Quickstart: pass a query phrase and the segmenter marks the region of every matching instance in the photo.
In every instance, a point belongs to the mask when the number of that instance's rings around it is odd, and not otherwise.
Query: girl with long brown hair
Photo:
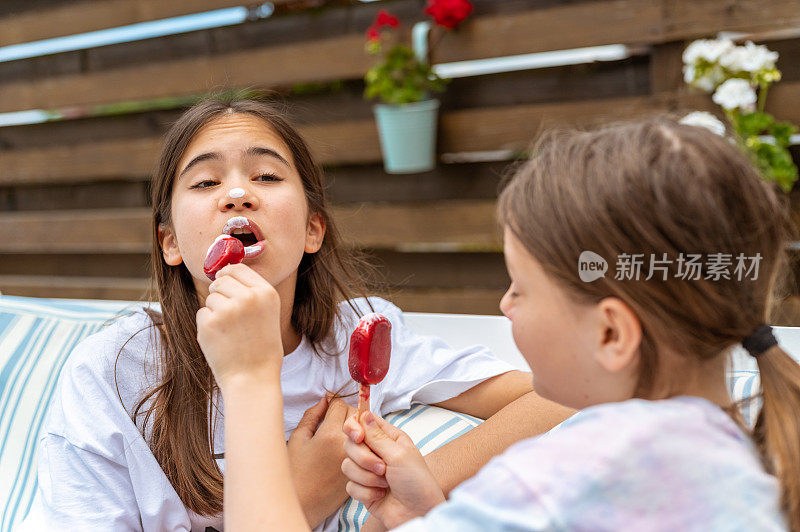
[[[458,530],[648,530],[800,530],[800,366],[778,345],[769,323],[770,301],[790,234],[786,206],[733,143],[702,129],[661,118],[587,132],[548,135],[512,179],[499,198],[499,217],[505,232],[505,256],[512,283],[499,306],[512,323],[513,338],[532,369],[535,391],[579,413],[555,431],[517,443],[446,497],[409,437],[371,412],[345,422],[347,458],[341,466],[350,480],[346,490],[387,526],[409,531]],[[249,357],[230,356],[221,345],[204,348],[232,416],[225,433],[231,453],[230,482],[226,487],[227,519],[241,531],[260,524],[282,530],[304,530],[293,493],[283,490],[287,512],[278,516],[236,504],[241,496],[266,497],[288,481],[279,433],[271,426],[281,413],[276,407],[279,349],[270,349]],[[747,427],[728,392],[726,374],[732,349],[739,343],[756,359],[760,373],[762,406],[754,427]],[[241,459],[258,446],[273,449],[253,471]],[[241,415],[256,411],[264,422],[246,430]],[[253,388],[262,390],[259,403],[244,401]],[[702,270],[686,274],[698,255]],[[256,481],[269,468],[271,484]],[[205,309],[210,320],[218,309]]]
[[[152,262],[160,310],[141,308],[81,343],[65,364],[39,447],[39,489],[33,509],[53,527],[86,530],[201,530],[222,528],[223,476],[229,451],[223,436],[227,419],[218,386],[204,356],[205,349],[222,350],[230,357],[273,349],[279,351],[282,394],[276,403],[282,411],[279,429],[300,503],[303,521],[316,530],[336,530],[336,510],[346,499],[342,426],[356,398],[332,399],[328,393],[346,390],[351,383],[345,356],[349,334],[360,315],[376,310],[392,321],[393,343],[392,365],[386,379],[372,391],[372,409],[384,414],[420,403],[435,404],[489,419],[480,427],[429,456],[444,491],[450,489],[515,440],[546,430],[568,415],[568,411],[533,394],[529,378],[478,347],[455,351],[436,338],[418,336],[403,324],[401,311],[381,298],[365,298],[360,265],[342,246],[328,207],[323,176],[303,139],[276,108],[258,100],[207,100],[189,109],[169,130],[152,184],[153,234]],[[220,270],[213,285],[203,270],[206,251],[220,234],[231,234],[246,245],[244,262]],[[278,513],[284,509],[276,500],[251,501]],[[535,407],[542,413],[532,422],[521,413]],[[275,307],[264,308],[265,297]]]

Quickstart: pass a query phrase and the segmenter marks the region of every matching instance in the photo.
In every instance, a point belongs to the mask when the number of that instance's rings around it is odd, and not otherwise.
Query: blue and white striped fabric
[[[736,370],[729,373],[728,378],[731,397],[734,401],[739,403],[739,408],[746,424],[752,429],[755,425],[756,420],[761,407],[762,401],[760,397],[760,378],[758,370]]]
[[[427,454],[471,430],[483,421],[480,419],[464,414],[426,405],[416,405],[407,410],[386,416],[386,421],[406,432],[423,455]],[[338,532],[357,532],[365,522],[369,514],[363,504],[350,498],[340,510]]]
[[[60,371],[69,353],[80,340],[96,332],[118,312],[109,306],[80,301],[37,299],[8,296],[0,296],[0,531],[9,531],[28,513],[36,487],[36,468],[35,451],[37,438]]]

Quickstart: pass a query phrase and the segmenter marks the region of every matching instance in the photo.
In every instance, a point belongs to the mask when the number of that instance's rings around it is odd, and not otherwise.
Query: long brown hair
[[[499,217],[551,277],[580,301],[597,302],[612,295],[627,303],[637,313],[642,325],[641,366],[636,396],[645,398],[652,388],[661,348],[668,348],[703,361],[722,356],[768,320],[780,268],[784,262],[790,228],[786,202],[764,181],[741,151],[727,139],[698,127],[682,125],[663,117],[634,123],[618,125],[591,132],[556,132],[547,135],[534,150],[534,157],[519,169],[499,197]],[[764,402],[753,433],[768,470],[778,477],[782,490],[782,502],[793,529],[800,530],[800,367],[777,345],[758,357]],[[721,253],[735,264],[738,256],[761,257],[757,276],[750,274],[740,281],[732,266],[729,277],[678,280],[676,258],[700,253],[704,258]],[[660,276],[648,281],[615,277],[613,260],[623,254],[672,259],[666,281]],[[582,251],[592,251],[610,261],[610,272],[592,283],[579,279],[578,261]]]
[[[223,510],[223,477],[212,455],[214,414],[211,405],[216,386],[213,376],[197,341],[196,315],[199,303],[192,277],[184,265],[170,266],[164,263],[158,237],[159,226],[172,224],[171,196],[178,163],[192,139],[204,126],[224,113],[249,114],[260,119],[280,136],[290,150],[295,167],[301,177],[309,213],[321,215],[326,227],[323,243],[318,253],[304,254],[299,265],[291,321],[294,330],[308,338],[315,351],[332,354],[327,343],[339,314],[339,302],[366,295],[366,279],[371,270],[363,258],[343,248],[334,221],[330,216],[322,170],[314,161],[306,142],[275,106],[260,100],[213,98],[199,102],[185,112],[166,133],[163,149],[151,183],[153,244],[151,257],[152,275],[162,312],[147,311],[164,339],[159,356],[159,384],[145,395],[134,409],[133,416],[146,438],[155,457],[184,504],[199,515],[215,515]]]

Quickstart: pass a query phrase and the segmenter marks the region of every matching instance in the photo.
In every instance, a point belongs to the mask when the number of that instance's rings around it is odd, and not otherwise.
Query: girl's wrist
[[[265,365],[265,367],[251,368],[245,371],[238,371],[225,376],[221,379],[217,383],[223,395],[240,390],[245,391],[255,389],[268,389],[275,388],[280,395],[280,368],[276,369]]]

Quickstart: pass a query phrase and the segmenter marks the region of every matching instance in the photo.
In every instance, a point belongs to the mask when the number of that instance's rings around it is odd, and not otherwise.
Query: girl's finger
[[[233,277],[246,286],[251,287],[256,287],[265,282],[264,278],[247,265],[242,263],[238,263],[236,264],[228,264],[216,273],[216,279],[227,276]]]
[[[345,458],[342,463],[341,468],[342,471],[349,480],[357,483],[363,486],[378,488],[387,488],[389,487],[385,477],[377,475],[360,467],[348,458]]]
[[[316,431],[319,424],[324,417],[328,403],[327,399],[324,395],[315,405],[306,410],[294,431],[291,435],[296,438],[311,439]]]
[[[363,430],[357,419],[357,409],[354,414],[348,416],[343,426],[343,430],[352,442],[357,444],[363,442],[364,438]]]
[[[348,405],[341,399],[336,399],[330,402],[323,423],[324,424],[334,423],[332,424],[337,428],[343,426],[348,410]]]
[[[379,457],[368,447],[364,444],[355,444],[348,437],[344,442],[344,450],[348,457],[357,465],[363,469],[370,471],[378,475],[384,475],[386,471],[386,463]]]
[[[219,277],[209,285],[209,291],[211,294],[216,293],[223,295],[229,298],[243,297],[250,289],[249,287],[241,283],[237,278],[230,276],[220,278]]]
[[[212,293],[206,298],[204,307],[212,311],[220,310],[223,305],[229,300],[229,298],[221,294],[215,292]]]
[[[351,481],[346,484],[346,492],[354,499],[366,505],[369,505],[374,502],[383,498],[386,494],[386,490],[381,488],[373,488],[360,485]]]

